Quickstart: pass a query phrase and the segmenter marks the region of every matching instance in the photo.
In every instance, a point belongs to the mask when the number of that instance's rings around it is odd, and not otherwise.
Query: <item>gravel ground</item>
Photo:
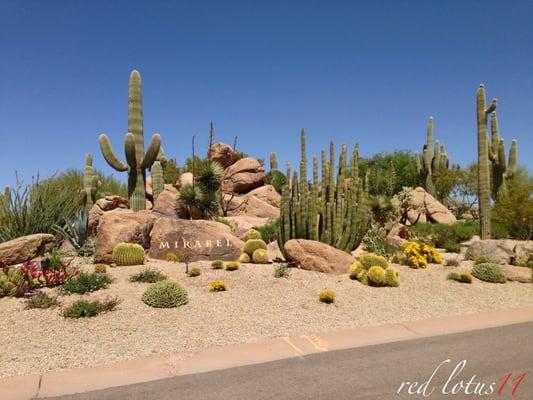
[[[211,269],[208,263],[195,263],[203,269],[200,277],[190,278],[185,275],[183,265],[158,261],[147,263],[183,284],[189,292],[189,304],[175,309],[154,309],[141,302],[141,295],[150,284],[128,282],[128,275],[142,270],[140,266],[108,269],[116,281],[107,289],[93,293],[87,297],[103,299],[107,296],[117,296],[123,300],[116,311],[92,318],[75,320],[62,318],[59,308],[44,310],[25,310],[23,299],[0,298],[0,336],[2,340],[2,350],[0,354],[0,377],[99,365],[126,359],[196,350],[212,346],[258,341],[266,338],[327,331],[350,327],[374,325],[427,318],[533,305],[533,285],[510,282],[504,285],[487,283],[476,280],[471,286],[445,280],[447,273],[462,268],[433,265],[425,270],[415,270],[399,265],[401,283],[399,288],[374,288],[365,286],[344,276],[333,276],[295,269],[291,269],[289,278],[273,278],[274,265],[242,265],[240,270],[232,272]],[[318,302],[318,292],[326,288],[333,290],[337,298],[336,305],[326,305]],[[208,282],[220,278],[228,284],[228,292],[208,292]],[[83,296],[60,296],[63,307]]]

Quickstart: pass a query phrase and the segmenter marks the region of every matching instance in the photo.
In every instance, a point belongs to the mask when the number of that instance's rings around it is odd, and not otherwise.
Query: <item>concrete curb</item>
[[[7,400],[22,400],[51,397],[92,391],[179,376],[235,367],[263,363],[288,358],[299,357],[320,352],[345,349],[457,333],[533,321],[533,306],[526,308],[494,311],[478,314],[447,317],[376,326],[355,328],[316,335],[305,335],[277,338],[262,342],[210,348],[195,352],[130,360],[103,366],[46,373],[42,375],[19,376],[0,379],[0,398]]]

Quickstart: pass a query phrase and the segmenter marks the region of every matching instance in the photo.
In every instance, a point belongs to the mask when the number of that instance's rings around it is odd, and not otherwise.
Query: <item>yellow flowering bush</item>
[[[409,265],[414,268],[426,268],[429,263],[437,263],[439,264],[443,262],[441,254],[437,251],[434,247],[427,244],[423,244],[416,242],[408,242],[404,247],[403,252],[406,258]]]

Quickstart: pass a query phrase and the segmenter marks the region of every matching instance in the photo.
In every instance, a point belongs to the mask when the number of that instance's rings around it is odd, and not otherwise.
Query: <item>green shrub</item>
[[[63,312],[63,316],[67,318],[74,318],[93,317],[101,313],[106,312],[113,311],[120,304],[120,300],[117,298],[108,298],[103,301],[99,300],[83,300],[85,299],[78,300],[66,308]]]
[[[418,241],[429,244],[436,247],[442,248],[446,248],[446,246],[453,248],[453,245],[469,240],[475,235],[479,234],[479,223],[475,221],[462,222],[462,221],[452,225],[428,223],[420,223],[408,227],[409,232],[412,239]]]
[[[267,251],[263,249],[257,249],[253,254],[253,258],[252,256],[253,263],[260,264],[269,263],[269,259]]]
[[[287,266],[283,264],[281,264],[277,266],[274,271],[274,276],[275,278],[288,277],[289,275],[289,270]]]
[[[367,231],[363,240],[368,251],[368,252],[377,254],[386,258],[391,257],[395,253],[395,249],[387,241],[387,234],[384,228],[380,227],[373,227]]]
[[[97,273],[106,273],[107,271],[107,266],[104,264],[95,264],[94,267],[94,272]]]
[[[25,309],[45,309],[57,306],[58,305],[57,296],[53,296],[49,295],[45,292],[39,291],[28,299],[26,303]]]
[[[255,230],[259,231],[261,237],[266,243],[270,243],[276,240],[278,235],[279,227],[279,218],[267,223],[263,225],[254,227]]]
[[[264,179],[266,183],[272,185],[278,193],[281,193],[283,188],[285,185],[287,181],[286,175],[277,170],[270,170],[266,175]]]
[[[363,267],[367,270],[374,266],[379,266],[385,269],[389,265],[387,260],[382,256],[377,255],[372,253],[362,253],[355,258],[361,263]]]
[[[211,267],[214,269],[222,269],[224,265],[224,262],[221,260],[214,260],[213,262],[212,260]]]
[[[199,267],[192,267],[189,269],[188,276],[191,277],[196,277],[200,275],[201,273],[201,271]]]
[[[117,244],[114,248],[112,258],[113,262],[118,266],[140,265],[144,264],[145,253],[144,249],[141,245],[134,243],[126,243],[122,242]]]
[[[63,264],[63,260],[65,257],[65,253],[61,250],[57,248],[54,248],[49,252],[44,255],[44,258],[42,262],[48,269],[53,270],[60,269]]]
[[[473,279],[471,274],[469,273],[464,273],[450,272],[447,276],[447,280],[452,280],[463,283],[472,283]]]
[[[479,255],[481,256],[476,256],[473,261],[474,261],[474,264],[476,264],[495,263],[495,261],[489,256],[483,255]]]
[[[228,271],[233,271],[238,270],[240,266],[239,262],[227,262],[225,265],[225,269]]]
[[[225,291],[227,290],[227,286],[226,285],[223,281],[217,280],[216,281],[210,282],[209,285],[209,291],[214,292]]]
[[[149,306],[156,308],[172,308],[187,304],[188,300],[187,291],[177,282],[168,279],[153,284],[146,290],[142,296],[142,301]]]
[[[239,260],[237,260],[241,263],[250,263],[252,261],[249,255],[245,253],[243,253],[239,256]]]
[[[267,250],[267,246],[265,242],[263,240],[259,239],[252,239],[247,241],[246,242],[243,251],[251,257],[253,257],[253,254],[256,250],[261,249]]]
[[[335,301],[335,296],[333,292],[329,290],[324,290],[319,293],[319,301],[323,303],[330,304],[334,303]]]
[[[453,258],[446,259],[445,264],[447,266],[459,266],[460,264],[460,263],[457,257]]]
[[[461,249],[461,245],[459,243],[452,241],[448,241],[443,244],[442,248],[451,253],[460,253]]]
[[[167,277],[159,271],[154,269],[148,268],[144,268],[141,272],[134,274],[129,277],[129,281],[132,282],[155,283],[167,279]]]
[[[100,273],[87,273],[83,272],[68,280],[62,287],[62,290],[67,293],[83,294],[107,288],[112,281],[113,281],[111,277],[106,274]]]
[[[262,237],[260,232],[254,229],[251,229],[247,231],[244,237],[244,241],[246,241],[254,239],[262,239]]]
[[[478,279],[488,282],[495,283],[505,283],[506,279],[505,275],[499,265],[494,263],[481,263],[474,266],[472,270],[472,275]]]
[[[235,224],[231,221],[223,217],[217,216],[219,217],[215,217],[215,221],[226,225],[230,228],[232,232],[235,231]]]

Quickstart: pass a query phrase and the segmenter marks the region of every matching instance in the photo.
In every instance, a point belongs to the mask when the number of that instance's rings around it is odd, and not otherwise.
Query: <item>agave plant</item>
[[[91,256],[94,252],[94,244],[88,234],[88,219],[87,212],[84,210],[78,212],[73,218],[62,227],[55,225],[53,230],[60,235],[72,245],[80,256]]]

